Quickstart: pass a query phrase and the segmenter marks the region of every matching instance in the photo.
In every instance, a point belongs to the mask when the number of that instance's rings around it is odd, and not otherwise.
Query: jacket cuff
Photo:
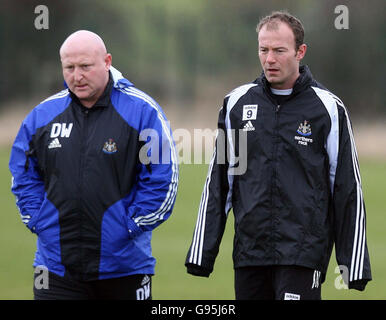
[[[131,218],[128,217],[127,222],[128,231],[129,235],[129,238],[132,239],[142,234],[142,231]]]
[[[30,225],[29,223],[25,225],[27,226],[27,227],[32,233],[37,234],[36,230],[36,226],[34,225]]]
[[[196,265],[192,264],[186,264],[187,269],[187,273],[191,274],[196,276],[209,277],[209,276],[212,271],[213,270],[210,270],[201,266]]]
[[[365,288],[369,280],[370,279],[360,279],[362,280],[358,280],[350,282],[349,283],[349,289],[354,289],[359,291],[363,291]]]
[[[29,230],[33,233],[37,234],[36,227],[37,221],[36,221],[38,217],[39,210],[38,210],[32,214],[30,219],[28,223],[25,224]],[[24,215],[27,216],[29,215]]]

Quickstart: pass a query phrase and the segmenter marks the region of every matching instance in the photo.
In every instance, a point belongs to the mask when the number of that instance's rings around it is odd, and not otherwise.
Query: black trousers
[[[147,275],[141,274],[123,277],[92,281],[79,281],[66,276],[62,277],[48,271],[36,272],[35,269],[33,291],[35,300],[94,300],[98,299],[109,300],[151,300],[151,275]]]
[[[297,266],[253,266],[251,267],[244,267],[235,269],[235,290],[236,300],[321,300],[321,272],[308,268]]]

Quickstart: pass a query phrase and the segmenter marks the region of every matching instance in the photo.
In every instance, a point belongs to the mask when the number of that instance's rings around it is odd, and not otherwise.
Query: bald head
[[[109,76],[109,70],[112,59],[111,55],[107,53],[105,45],[102,39],[95,33],[85,30],[81,30],[72,34],[65,40],[60,49],[60,57],[62,64],[64,78],[69,88],[78,98],[85,107],[92,107],[102,94],[108,82]]]
[[[85,49],[88,51],[93,51],[97,54],[104,55],[108,52],[107,51],[104,43],[100,36],[93,32],[85,30],[80,30],[75,32],[69,36],[67,38],[63,43],[60,49],[60,54],[61,58],[70,52],[75,50],[79,51],[81,49]]]

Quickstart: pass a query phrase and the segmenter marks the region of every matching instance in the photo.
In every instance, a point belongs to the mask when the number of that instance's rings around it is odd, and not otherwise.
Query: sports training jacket
[[[43,265],[50,271],[61,276],[68,274],[80,280],[93,280],[126,276],[133,274],[154,274],[155,260],[151,253],[151,231],[170,216],[175,200],[178,182],[178,163],[171,131],[165,116],[159,105],[146,94],[136,88],[115,69],[111,68],[110,79],[104,93],[91,109],[82,106],[76,96],[67,89],[45,100],[32,110],[23,122],[13,145],[9,165],[12,176],[12,191],[15,195],[22,220],[38,237],[34,266]]]
[[[233,258],[235,268],[247,266],[290,265],[304,266],[322,272],[324,280],[334,242],[337,262],[347,274],[343,273],[343,279],[348,279],[351,288],[362,290],[371,278],[370,264],[366,241],[366,219],[357,154],[352,129],[347,110],[341,100],[314,80],[307,66],[302,66],[291,95],[279,106],[264,75],[253,82],[239,87],[226,96],[219,114],[218,133],[214,154],[209,170],[202,195],[193,239],[185,263],[189,273],[201,276],[209,276],[213,269],[229,210],[233,208],[235,227]]]

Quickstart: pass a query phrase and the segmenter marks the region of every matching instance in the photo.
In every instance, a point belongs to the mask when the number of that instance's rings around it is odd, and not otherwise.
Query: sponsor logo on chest
[[[300,135],[294,135],[294,140],[298,142],[297,143],[301,145],[308,146],[309,143],[313,143],[313,139],[308,137],[312,135],[311,125],[308,120],[304,120],[304,122],[300,124],[296,132]]]

